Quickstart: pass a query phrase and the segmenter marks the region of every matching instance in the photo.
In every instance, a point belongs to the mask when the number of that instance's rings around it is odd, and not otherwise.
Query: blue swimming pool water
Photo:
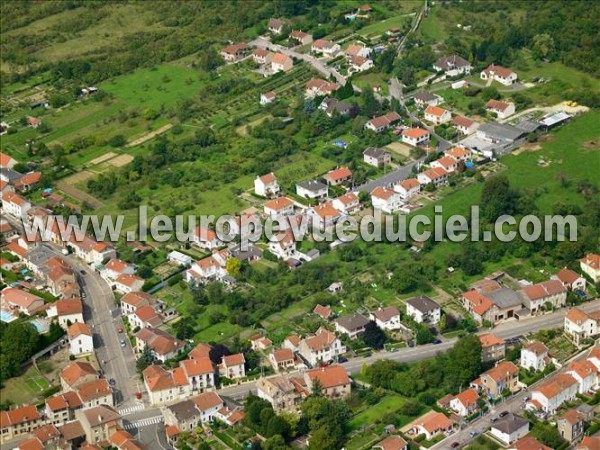
[[[16,319],[16,318],[10,311],[4,310],[0,310],[0,320],[7,323],[12,321]]]

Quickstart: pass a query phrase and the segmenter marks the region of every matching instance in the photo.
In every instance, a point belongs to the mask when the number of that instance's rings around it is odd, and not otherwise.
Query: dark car
[[[344,357],[339,357],[338,359],[338,363],[343,363],[348,362],[348,359]]]
[[[454,442],[451,444],[451,448],[456,448],[460,445],[459,442]]]
[[[110,378],[109,381],[108,380],[110,386],[114,386],[116,383],[116,381],[112,378]]]
[[[80,274],[82,275],[86,275],[86,274],[85,270],[80,270]]]
[[[499,419],[496,417],[494,417],[490,420],[492,423],[497,421]]]
[[[508,411],[504,411],[500,413],[499,416],[499,417],[503,418],[501,417],[504,417],[510,413]]]
[[[434,344],[441,344],[442,342],[441,340],[437,339],[432,342]]]

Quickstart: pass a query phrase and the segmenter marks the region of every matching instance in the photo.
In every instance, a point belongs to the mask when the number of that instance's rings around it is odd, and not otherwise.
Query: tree
[[[491,223],[495,221],[501,214],[512,214],[516,196],[510,187],[509,181],[506,175],[502,174],[490,178],[485,181],[480,198],[480,207],[482,217]]]
[[[6,325],[2,323],[0,330],[0,352],[2,356],[0,359],[0,382],[14,376],[18,375],[21,370],[21,364],[33,355],[39,348],[41,342],[40,336],[35,328],[31,323],[16,321]]]
[[[366,345],[375,349],[382,349],[384,345],[386,340],[386,336],[385,334],[374,321],[369,321],[364,330],[363,339]]]
[[[550,34],[546,33],[542,33],[534,36],[533,39],[533,43],[531,47],[531,51],[534,58],[538,60],[541,60],[553,57],[555,52],[555,44],[554,40]]]
[[[370,117],[374,117],[380,113],[381,106],[375,97],[371,89],[368,85],[362,92],[363,102],[364,104],[363,109],[364,115]]]
[[[493,86],[489,86],[484,88],[481,92],[481,97],[482,95],[483,100],[488,101],[492,99],[498,100],[502,97],[501,96],[497,89]]]
[[[286,439],[289,437],[290,429],[288,423],[282,418],[276,415],[274,415],[268,420],[265,431],[265,436],[269,437],[279,435]]]
[[[283,437],[279,435],[273,435],[267,439],[263,442],[262,442],[261,446],[263,450],[284,450],[288,449],[288,448]]]
[[[136,362],[136,368],[138,372],[142,372],[149,366],[154,363],[154,357],[150,348],[146,345],[143,350],[139,358]]]
[[[427,344],[433,342],[434,339],[435,341],[435,337],[428,327],[424,326],[419,326],[417,330],[416,337],[416,341],[417,345],[422,345]]]
[[[234,277],[238,276],[239,272],[240,272],[241,264],[240,260],[237,258],[232,257],[227,260],[226,264],[226,268],[227,272],[230,276]]]
[[[481,344],[478,335],[467,335],[459,340],[446,354],[445,361],[446,383],[450,390],[456,390],[463,386],[467,386],[469,382],[477,377],[481,372]]]

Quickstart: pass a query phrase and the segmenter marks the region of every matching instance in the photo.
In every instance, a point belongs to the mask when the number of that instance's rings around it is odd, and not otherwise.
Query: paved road
[[[135,404],[135,393],[143,388],[135,369],[135,357],[131,346],[125,334],[119,334],[118,329],[124,326],[112,291],[108,284],[95,272],[75,256],[65,256],[55,247],[46,242],[44,246],[59,256],[64,257],[78,274],[80,286],[85,294],[84,303],[84,320],[93,327],[95,352],[101,368],[106,378],[115,380],[116,400],[119,405],[125,403]],[[126,346],[122,347],[120,343],[121,338],[125,340]]]
[[[524,407],[524,398],[529,396],[532,389],[546,381],[557,374],[566,371],[566,366],[558,371],[550,374],[511,397],[494,406],[487,414],[472,421],[463,428],[430,448],[439,450],[451,449],[454,442],[458,442],[460,448],[464,448],[477,438],[473,437],[469,433],[474,432],[480,435],[488,431],[492,424],[492,419],[497,418],[501,412],[507,411],[516,415],[521,415]],[[585,359],[588,351],[587,350],[570,359],[573,360]]]
[[[289,48],[276,44],[274,44],[262,37],[259,37],[249,43],[250,46],[266,49],[275,52],[280,52],[296,59],[305,61],[328,79],[333,75],[339,84],[344,85],[346,84],[346,79],[338,72],[328,67],[325,62],[320,60],[312,55],[296,52],[293,48]]]
[[[372,192],[377,186],[386,187],[391,186],[411,176],[413,166],[422,164],[421,163],[426,159],[423,157],[404,166],[400,167],[377,179],[368,182],[352,189],[355,192]]]

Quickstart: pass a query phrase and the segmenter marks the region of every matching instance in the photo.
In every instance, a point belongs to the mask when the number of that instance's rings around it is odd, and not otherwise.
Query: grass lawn
[[[389,78],[389,74],[377,73],[369,73],[367,74],[353,77],[351,82],[361,89],[371,88],[377,85],[381,86],[382,90],[380,94],[386,97],[389,93],[389,88],[386,82]]]
[[[371,37],[383,34],[392,28],[398,27],[402,29],[403,25],[408,21],[412,20],[412,16],[408,15],[401,15],[392,17],[385,20],[374,23],[363,28],[359,30],[359,34],[364,37]]]
[[[376,422],[382,419],[386,414],[395,413],[403,405],[406,400],[405,398],[395,394],[390,393],[383,398],[380,402],[372,406],[368,406],[365,410],[353,416],[349,423],[349,428],[352,430],[357,430],[365,426],[373,425]],[[400,421],[401,423],[396,426],[402,426],[410,420],[407,416],[400,416]],[[423,413],[426,411],[420,411]]]
[[[4,386],[0,392],[0,398],[4,401],[10,401],[15,404],[35,403],[40,397],[41,393],[50,387],[50,384],[43,378],[35,367],[30,366],[21,376],[9,379],[4,382]]]
[[[382,439],[380,436],[374,433],[367,432],[358,434],[353,437],[345,444],[344,448],[351,450],[358,450],[366,448],[371,448],[371,446],[378,442]]]

